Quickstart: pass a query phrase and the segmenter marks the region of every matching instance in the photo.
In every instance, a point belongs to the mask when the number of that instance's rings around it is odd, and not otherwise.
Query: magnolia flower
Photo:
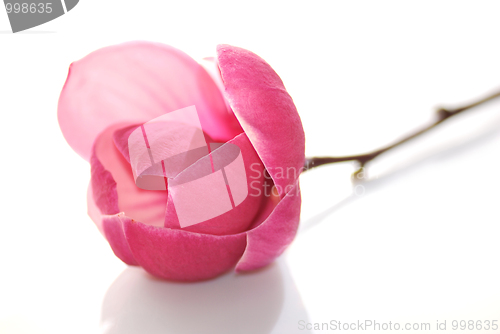
[[[72,64],[60,97],[57,115],[62,132],[73,149],[91,164],[91,180],[88,188],[88,213],[109,243],[115,255],[128,265],[139,265],[153,275],[169,280],[194,281],[208,279],[235,268],[236,271],[251,271],[266,266],[278,257],[293,240],[299,223],[301,203],[298,177],[304,165],[304,144],[305,144],[303,128],[298,113],[278,74],[262,59],[250,51],[227,45],[217,46],[217,57],[201,65],[184,53],[168,45],[134,42],[100,49]],[[141,157],[137,147],[151,153],[151,165],[156,148],[166,144],[178,148],[195,135],[182,131],[172,132],[172,127],[155,127],[150,126],[155,119],[168,118],[188,110],[195,110],[202,131],[197,134],[206,140],[198,146],[210,148],[213,143],[219,143],[214,150],[204,153],[205,161],[210,161],[212,170],[202,175],[223,175],[232,206],[216,215],[208,213],[219,199],[210,196],[212,190],[200,183],[190,188],[178,188],[188,183],[179,182],[180,175],[185,175],[196,163],[182,165],[170,161],[171,175],[163,165],[163,176],[158,165],[138,168]],[[223,173],[228,165],[220,166],[214,162],[222,147],[237,147],[230,162],[239,159],[240,195],[234,190],[231,178]],[[150,177],[165,177],[163,189],[158,182],[152,191],[141,178],[146,167],[159,171]],[[198,165],[204,158],[194,159]],[[184,217],[192,217],[188,224]]]

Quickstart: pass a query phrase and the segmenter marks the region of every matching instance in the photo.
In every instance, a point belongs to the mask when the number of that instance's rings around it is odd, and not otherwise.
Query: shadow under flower
[[[257,272],[242,274],[229,273],[212,280],[195,283],[180,283],[159,280],[149,275],[142,268],[129,267],[124,270],[108,289],[103,301],[101,317],[101,333],[109,334],[156,333],[168,334],[201,333],[206,334],[215,333],[219,334],[250,333],[255,334],[299,332],[297,324],[299,320],[307,321],[307,315],[293,281],[282,259],[277,262]]]

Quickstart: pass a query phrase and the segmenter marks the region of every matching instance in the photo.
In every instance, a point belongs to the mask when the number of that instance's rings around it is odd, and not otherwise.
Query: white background
[[[448,320],[449,333],[452,320],[500,320],[500,238],[499,199],[500,101],[493,102],[437,129],[433,133],[379,159],[368,168],[372,179],[354,196],[349,177],[354,167],[349,163],[317,169],[302,175],[303,209],[300,232],[292,246],[277,263],[252,275],[227,275],[212,281],[194,284],[178,284],[152,280],[139,269],[129,269],[117,259],[86,214],[86,191],[91,169],[63,140],[56,119],[57,102],[70,63],[101,47],[131,40],[147,40],[171,44],[197,59],[214,54],[217,43],[226,43],[250,49],[268,61],[282,78],[300,112],[306,134],[307,156],[357,154],[379,147],[431,120],[436,105],[457,106],[500,88],[500,3],[479,1],[361,2],[169,1],[82,0],[71,12],[50,23],[12,35],[5,11],[0,10],[1,213],[0,246],[0,333],[314,333],[299,330],[298,322],[363,321],[418,323]]]

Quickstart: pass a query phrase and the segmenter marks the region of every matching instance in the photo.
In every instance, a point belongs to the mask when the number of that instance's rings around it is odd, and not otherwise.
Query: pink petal
[[[128,126],[118,130],[113,134],[113,140],[117,148],[126,160],[130,163],[130,157],[128,145],[128,139],[131,133],[142,124],[136,124],[134,125]]]
[[[92,192],[92,197],[94,205],[98,208],[101,214],[112,215],[120,212],[118,205],[118,196],[116,188],[116,183],[111,173],[107,170],[104,167],[97,157],[95,153],[91,157],[91,176],[90,189]]]
[[[248,196],[238,205],[234,208],[216,217],[195,225],[184,227],[183,230],[192,232],[213,234],[217,235],[232,234],[246,231],[259,211],[264,193],[262,187],[264,176],[262,163],[245,133],[242,133],[227,143],[236,145],[240,148],[244,163],[247,180]],[[165,227],[180,229],[180,226],[172,199],[169,197],[165,219]],[[216,154],[216,150],[211,154]]]
[[[248,271],[260,268],[269,264],[284,251],[293,240],[296,234],[299,222],[301,201],[299,185],[298,184],[291,190],[285,196],[276,206],[265,222],[264,222],[257,227],[247,232],[247,246],[244,254],[238,263],[236,269],[238,271]]]
[[[99,231],[103,234],[104,234],[102,224],[102,214],[100,210],[97,206],[94,199],[92,185],[90,182],[87,191],[87,212],[92,221],[95,223]]]
[[[139,124],[174,110],[193,105],[199,110],[201,123],[205,132],[215,139],[223,141],[229,140],[242,131],[239,124],[232,113],[227,110],[225,102],[217,86],[203,67],[183,52],[167,45],[145,42],[131,42],[97,50],[70,66],[68,77],[59,99],[58,116],[60,127],[67,141],[77,153],[89,161],[93,143],[100,132],[112,125],[119,123]]]
[[[197,110],[195,106],[190,106],[163,115],[147,122],[134,130],[128,137],[128,148],[132,170],[136,184],[140,188],[150,190],[167,190],[166,178],[173,178],[185,169],[209,153],[209,149],[206,136],[202,129]]]
[[[222,93],[225,91],[224,83],[223,82],[221,77],[220,70],[218,66],[217,61],[215,57],[204,57],[200,63],[210,75]],[[232,113],[232,111],[231,107],[226,99],[224,99],[224,100],[226,104],[226,108]]]
[[[101,211],[95,203],[92,186],[91,182],[88,187],[87,196],[88,213],[100,231],[105,237],[109,243],[115,255],[127,264],[132,265],[137,265],[137,264],[130,251],[123,232],[122,224],[119,218],[120,214],[116,215],[102,215]]]
[[[274,190],[274,184],[272,179],[265,179],[263,187],[264,197],[262,201],[261,206],[257,215],[254,219],[248,230],[252,230],[264,222],[270,215],[281,200],[281,199],[277,193],[277,190]]]
[[[305,152],[305,139],[301,121],[291,97],[287,92],[281,80],[274,70],[261,58],[250,51],[227,45],[218,45],[217,50],[217,60],[225,87],[226,96],[233,111],[274,181],[281,198],[293,188],[299,175],[303,168]]]
[[[129,125],[114,125],[103,132],[97,137],[91,162],[91,180],[94,200],[102,213],[110,215],[125,212],[126,215],[142,221],[147,224],[158,226],[163,226],[166,206],[168,196],[167,191],[151,191],[138,188],[135,184],[130,165],[115,145],[113,140],[113,136],[115,132],[128,126]]]
[[[131,252],[124,234],[122,222],[120,218],[124,214],[120,214],[111,216],[107,215],[103,216],[103,228],[105,236],[109,243],[115,255],[119,258],[125,263],[131,265],[138,265]]]
[[[166,279],[180,281],[198,281],[213,278],[233,268],[243,253],[246,243],[246,237],[244,233],[233,235],[217,236],[213,235],[193,233],[174,229],[153,227],[134,221],[124,216],[122,220],[126,238],[133,256],[144,269],[155,276]]]

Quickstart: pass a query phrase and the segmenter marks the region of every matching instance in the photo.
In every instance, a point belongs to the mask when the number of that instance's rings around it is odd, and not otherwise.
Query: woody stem
[[[496,98],[500,97],[500,91],[463,107],[453,109],[439,108],[436,112],[434,121],[431,123],[393,143],[382,148],[368,153],[358,155],[335,157],[314,157],[305,159],[304,171],[306,171],[322,165],[330,164],[349,161],[356,161],[359,165],[359,169],[355,174],[360,172],[368,162],[372,161],[380,155],[392,149],[405,143],[410,140],[423,134],[456,115],[473,108],[481,105]]]

